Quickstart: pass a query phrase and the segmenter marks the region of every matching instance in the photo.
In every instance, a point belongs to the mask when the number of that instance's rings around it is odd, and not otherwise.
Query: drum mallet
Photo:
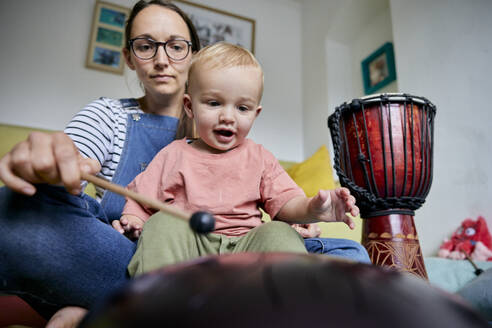
[[[84,173],[81,173],[81,178],[98,186],[122,196],[127,197],[141,204],[160,211],[174,216],[186,221],[189,221],[190,226],[196,233],[208,233],[213,231],[215,227],[215,218],[210,213],[202,211],[195,212],[192,215],[174,206],[167,205],[155,199],[150,198],[141,194],[134,192],[123,187],[92,175]]]

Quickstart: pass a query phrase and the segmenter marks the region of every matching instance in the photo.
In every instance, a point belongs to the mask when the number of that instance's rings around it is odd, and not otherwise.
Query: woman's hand
[[[26,140],[19,143],[12,148],[10,152],[3,156],[0,160],[0,178],[8,187],[17,192],[27,195],[33,195],[36,191],[33,184],[40,183],[61,184],[72,194],[80,194],[81,170],[92,175],[100,171],[100,164],[95,160],[82,157],[71,139],[67,135],[62,132],[49,133],[41,132],[32,132]]]
[[[112,225],[114,229],[123,234],[133,241],[139,238],[143,228],[144,221],[138,217],[133,215],[124,215],[118,220],[112,221]]]

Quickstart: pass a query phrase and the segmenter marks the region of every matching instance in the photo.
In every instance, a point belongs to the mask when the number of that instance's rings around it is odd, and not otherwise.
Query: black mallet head
[[[210,213],[202,211],[198,211],[198,212],[193,213],[189,221],[191,229],[198,233],[208,233],[213,231],[215,227],[215,218]]]

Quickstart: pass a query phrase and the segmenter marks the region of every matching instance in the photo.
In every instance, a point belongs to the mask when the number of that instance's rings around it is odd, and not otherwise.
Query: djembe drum
[[[341,185],[347,187],[355,197],[363,219],[362,243],[366,248],[374,264],[397,268],[427,279],[427,275],[414,222],[414,211],[422,205],[430,189],[432,180],[433,130],[436,107],[426,98],[403,94],[383,94],[369,96],[340,105],[328,119],[334,150],[334,165],[340,180]]]

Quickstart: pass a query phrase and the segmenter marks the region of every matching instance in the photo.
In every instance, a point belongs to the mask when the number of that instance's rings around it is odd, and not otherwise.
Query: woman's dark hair
[[[178,7],[174,4],[170,2],[163,0],[150,0],[152,1],[139,0],[133,7],[131,11],[125,27],[125,36],[126,40],[125,47],[130,51],[130,46],[128,42],[131,37],[131,32],[134,20],[140,11],[152,5],[158,5],[164,7],[173,11],[179,14],[185,22],[188,28],[191,37],[192,47],[192,52],[200,51],[200,42],[195,27],[192,22],[190,18]]]

